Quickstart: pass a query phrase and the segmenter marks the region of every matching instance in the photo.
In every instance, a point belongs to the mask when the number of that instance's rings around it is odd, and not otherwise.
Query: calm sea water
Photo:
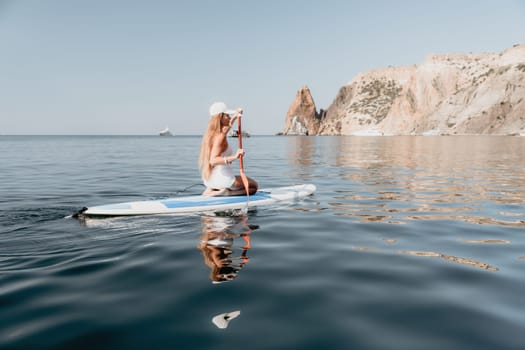
[[[319,190],[314,195],[295,204],[230,215],[155,216],[80,221],[66,217],[84,206],[201,193],[196,166],[200,137],[70,137],[0,136],[0,348],[96,349],[524,349],[525,345],[525,137],[257,137],[245,139],[246,172],[267,187],[313,182]],[[227,322],[221,314],[237,311],[241,312]]]

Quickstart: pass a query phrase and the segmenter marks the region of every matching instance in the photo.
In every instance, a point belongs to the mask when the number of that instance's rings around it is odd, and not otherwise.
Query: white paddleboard
[[[141,215],[166,214],[180,214],[204,212],[216,212],[246,208],[247,204],[249,208],[274,204],[274,203],[298,200],[314,193],[317,187],[313,183],[293,186],[263,189],[248,197],[244,196],[229,196],[207,197],[199,195],[195,196],[177,197],[158,200],[141,201],[121,203],[90,207],[77,214],[88,216],[118,216]]]

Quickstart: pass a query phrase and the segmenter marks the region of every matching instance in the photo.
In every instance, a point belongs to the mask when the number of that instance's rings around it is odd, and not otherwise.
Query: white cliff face
[[[294,115],[292,118],[289,128],[287,130],[286,134],[289,135],[308,135],[309,133],[307,128],[305,124],[300,120],[300,116]]]
[[[320,117],[316,110],[315,104],[311,95],[310,91],[307,86],[303,86],[297,93],[295,99],[290,106],[286,118],[286,123],[284,133],[286,135],[315,135],[318,129]]]
[[[430,55],[422,64],[413,66],[384,68],[360,74],[342,88],[324,115],[317,115],[318,129],[309,128],[307,123],[303,123],[311,134],[334,135],[430,135],[453,134],[516,134],[525,133],[525,45],[517,45],[498,54]]]

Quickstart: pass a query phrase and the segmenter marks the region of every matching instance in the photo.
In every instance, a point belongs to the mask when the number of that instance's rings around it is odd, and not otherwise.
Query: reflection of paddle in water
[[[250,234],[257,226],[248,225],[245,216],[233,217],[202,216],[202,232],[201,241],[198,247],[202,252],[205,264],[210,268],[210,278],[213,284],[235,280],[239,272],[249,260],[247,253],[251,247]],[[244,242],[239,255],[234,256],[234,242],[236,238],[243,238]]]

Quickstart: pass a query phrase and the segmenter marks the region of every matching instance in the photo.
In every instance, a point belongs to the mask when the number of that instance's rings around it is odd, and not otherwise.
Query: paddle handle
[[[241,178],[243,182],[245,188],[246,196],[249,197],[249,187],[248,180],[245,174],[244,170],[243,159],[243,155],[240,155],[239,160],[240,172]],[[238,141],[239,149],[242,149],[242,121],[241,123],[242,118],[242,114],[240,114],[237,121],[238,125]]]
[[[238,126],[238,145],[239,149],[242,149],[242,125],[241,127],[242,121],[241,123],[242,118],[242,114],[240,115],[239,115],[237,120]],[[243,159],[243,155],[240,155],[239,159],[240,161],[241,166],[240,164],[241,169],[243,169],[242,161]]]

